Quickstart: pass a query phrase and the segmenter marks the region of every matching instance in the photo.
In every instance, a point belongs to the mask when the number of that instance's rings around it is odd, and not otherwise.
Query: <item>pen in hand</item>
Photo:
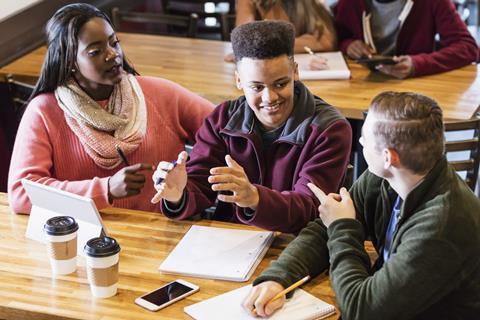
[[[275,300],[282,297],[283,296],[292,291],[306,282],[310,279],[310,276],[308,275],[303,278],[299,280],[290,286],[283,290],[277,294],[270,300],[266,303],[266,305]],[[256,314],[256,309],[255,307],[252,311],[253,314]]]
[[[115,148],[120,158],[124,164],[125,166],[129,166],[129,163],[123,151],[119,145],[117,145],[119,144],[115,145]]]
[[[164,181],[164,178],[160,177],[157,178],[159,179],[157,179],[155,184],[158,185]],[[177,163],[177,160],[175,160],[171,162],[173,166],[172,167],[169,171],[174,169]]]
[[[315,54],[311,48],[307,46],[304,46],[304,50],[309,54],[311,55],[315,55]]]
[[[327,63],[328,59],[322,56],[318,55],[316,55],[310,47],[304,45],[304,49],[309,55],[313,56],[313,57],[309,63],[309,68],[312,70],[321,70],[328,69],[329,67]]]

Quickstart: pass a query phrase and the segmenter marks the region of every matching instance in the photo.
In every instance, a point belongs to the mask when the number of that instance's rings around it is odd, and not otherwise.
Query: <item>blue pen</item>
[[[158,185],[164,181],[164,178],[160,177],[159,177],[156,182],[156,185]],[[175,160],[171,162],[173,166],[172,169],[169,170],[169,171],[174,169],[175,168],[177,164],[177,160]]]

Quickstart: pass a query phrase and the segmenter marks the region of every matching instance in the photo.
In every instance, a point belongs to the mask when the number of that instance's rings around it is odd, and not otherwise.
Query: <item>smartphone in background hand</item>
[[[367,66],[370,70],[375,71],[377,66],[380,65],[393,65],[397,63],[393,58],[392,56],[375,55],[370,58],[367,57],[358,59],[357,58],[356,62]]]
[[[178,279],[163,286],[136,299],[135,303],[151,311],[157,311],[198,291],[200,287],[181,279]]]

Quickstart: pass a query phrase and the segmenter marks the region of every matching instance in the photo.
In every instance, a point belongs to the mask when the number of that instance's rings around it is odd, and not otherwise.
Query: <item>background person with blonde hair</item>
[[[332,51],[336,49],[336,34],[332,17],[327,5],[322,1],[314,0],[237,0],[236,26],[250,22],[260,20],[276,20],[289,21],[294,25],[296,34],[294,53],[305,53],[304,47],[307,46],[314,51]],[[323,60],[318,59],[318,63],[313,65],[319,68],[323,68]],[[234,62],[233,54],[227,56],[226,61]]]
[[[236,26],[249,22],[257,20],[282,20],[291,22],[295,27],[296,32],[295,47],[295,53],[304,52],[304,46],[308,46],[315,51],[331,51],[335,49],[336,45],[336,36],[332,16],[323,2],[315,0],[238,0],[237,9]]]

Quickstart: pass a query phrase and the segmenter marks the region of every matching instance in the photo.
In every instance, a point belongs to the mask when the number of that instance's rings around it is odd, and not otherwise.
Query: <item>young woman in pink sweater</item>
[[[11,209],[17,213],[30,213],[31,205],[21,183],[23,178],[92,198],[99,209],[109,206],[152,211],[159,210],[150,201],[155,191],[152,180],[144,175],[150,176],[154,165],[164,159],[174,160],[188,139],[192,141],[203,120],[214,108],[211,103],[176,84],[159,78],[140,77],[124,56],[116,34],[108,17],[102,12],[89,4],[72,4],[59,9],[47,24],[48,49],[40,76],[18,130],[10,167],[8,183],[8,193]],[[130,165],[124,164],[116,151],[116,145],[123,150]]]

